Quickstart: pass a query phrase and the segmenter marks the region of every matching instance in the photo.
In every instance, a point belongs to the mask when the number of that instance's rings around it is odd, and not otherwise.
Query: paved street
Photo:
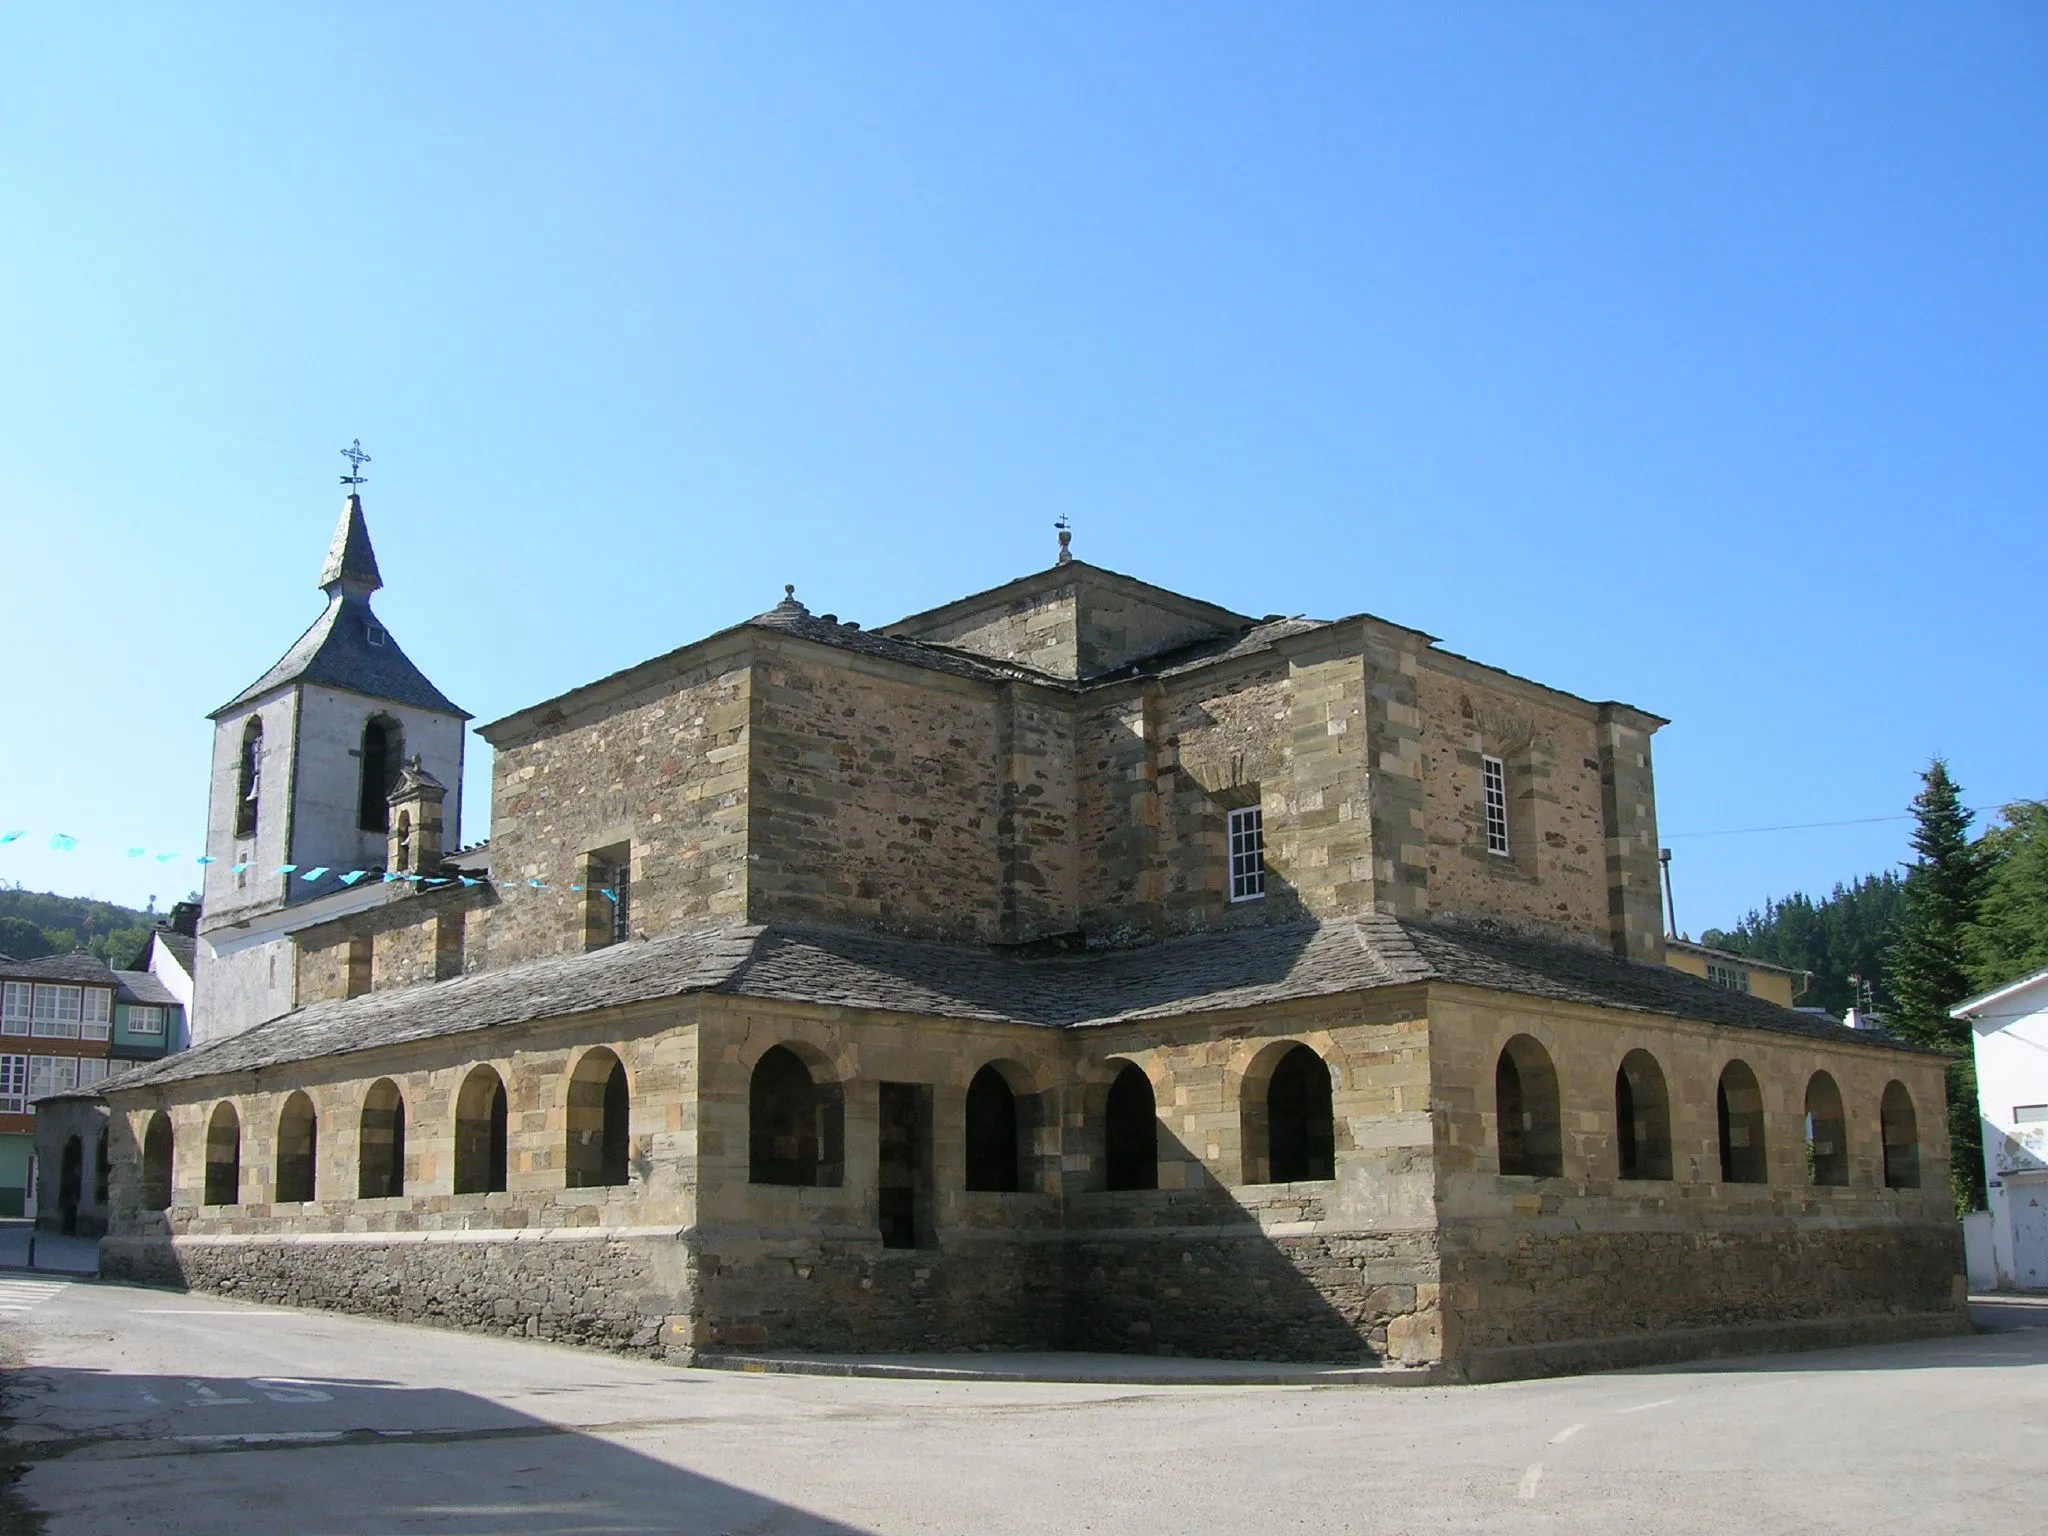
[[[1971,1532],[2048,1530],[2048,1329],[2048,1309],[2000,1308],[2007,1331],[1963,1339],[1661,1371],[1474,1388],[1065,1386],[841,1379],[683,1371],[555,1347],[50,1277],[0,1275],[0,1347],[7,1350],[8,1462],[26,1470],[9,1491],[0,1532],[322,1533],[451,1532],[759,1533],[1290,1532]]]

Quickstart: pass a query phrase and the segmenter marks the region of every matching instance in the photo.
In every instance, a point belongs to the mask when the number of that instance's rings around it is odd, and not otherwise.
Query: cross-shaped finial
[[[355,439],[350,446],[340,451],[341,455],[350,462],[351,472],[340,477],[340,483],[346,486],[357,486],[366,482],[366,478],[360,473],[362,465],[371,461],[371,456],[361,450],[360,439]]]

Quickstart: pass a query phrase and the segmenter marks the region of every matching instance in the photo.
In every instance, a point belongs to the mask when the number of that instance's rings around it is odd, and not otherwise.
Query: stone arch
[[[240,1203],[240,1125],[238,1113],[232,1101],[222,1101],[214,1107],[207,1124],[205,1149],[204,1204],[211,1206],[231,1206]]]
[[[1109,1085],[1103,1116],[1104,1187],[1109,1190],[1150,1190],[1158,1188],[1158,1127],[1156,1101],[1152,1084],[1143,1068],[1124,1060]]]
[[[1850,1184],[1846,1117],[1838,1085],[1830,1074],[1822,1070],[1813,1073],[1806,1089],[1804,1109],[1804,1126],[1808,1181],[1815,1186],[1840,1187]]]
[[[1284,1040],[1269,1044],[1252,1060],[1240,1085],[1239,1106],[1244,1181],[1250,1185],[1332,1179],[1335,1175],[1335,1131],[1331,1067],[1317,1051],[1300,1041]]]
[[[584,1053],[569,1078],[566,1126],[565,1184],[570,1188],[624,1186],[630,1181],[630,1083],[621,1058],[608,1047],[598,1046]]]
[[[170,1116],[161,1109],[152,1113],[147,1123],[142,1141],[141,1205],[144,1210],[166,1210],[172,1204],[174,1185],[174,1131]]]
[[[401,873],[412,873],[414,868],[413,845],[413,829],[410,811],[401,810],[396,819],[396,850],[395,871]]]
[[[1558,1177],[1562,1175],[1562,1131],[1558,1077],[1547,1049],[1533,1037],[1522,1033],[1510,1039],[1497,1057],[1495,1075],[1496,1136],[1500,1174],[1510,1176]]]
[[[359,1117],[358,1158],[358,1199],[394,1198],[405,1193],[406,1106],[402,1093],[392,1078],[377,1079],[367,1090]]]
[[[245,724],[238,755],[234,823],[234,835],[241,838],[255,837],[257,831],[261,796],[261,766],[263,735],[263,723],[260,715],[251,715]]]
[[[826,1075],[822,1059],[791,1041],[770,1046],[753,1065],[749,1089],[749,1183],[837,1188],[843,1181],[844,1100],[842,1084]]]
[[[1005,1074],[992,1063],[983,1065],[970,1081],[965,1100],[964,1127],[965,1153],[965,1188],[970,1191],[1015,1192],[1024,1187],[1021,1166],[1025,1157],[1018,1097]]]
[[[1921,1187],[1920,1149],[1916,1110],[1910,1092],[1902,1082],[1893,1079],[1884,1089],[1880,1107],[1884,1183],[1887,1189],[1917,1189]]]
[[[1739,1058],[1726,1064],[1718,1082],[1716,1100],[1721,1178],[1726,1183],[1768,1183],[1768,1168],[1763,1100],[1754,1071]]]
[[[358,824],[360,830],[384,834],[389,830],[389,795],[398,778],[404,755],[403,729],[394,717],[381,712],[369,717],[365,723],[359,747],[359,791]]]
[[[1618,1177],[1623,1180],[1672,1180],[1673,1174],[1669,1092],[1660,1064],[1649,1051],[1639,1048],[1629,1051],[1618,1066],[1615,1081]]]
[[[507,1189],[509,1169],[508,1098],[504,1082],[494,1067],[482,1063],[471,1070],[459,1089],[455,1105],[453,1189],[454,1194],[500,1192]]]
[[[304,1091],[294,1091],[286,1100],[280,1112],[277,1130],[275,1162],[275,1200],[280,1203],[306,1202],[315,1199],[317,1159],[317,1115],[311,1100]]]

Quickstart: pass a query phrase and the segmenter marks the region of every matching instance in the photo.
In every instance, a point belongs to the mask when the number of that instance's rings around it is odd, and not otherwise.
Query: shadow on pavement
[[[99,1262],[99,1239],[68,1236],[48,1230],[36,1230],[33,1223],[24,1219],[0,1219],[0,1269],[29,1269],[32,1243],[35,1270],[72,1275],[97,1274]]]
[[[463,1392],[350,1377],[172,1377],[37,1366],[0,1377],[8,1484],[0,1500],[0,1534],[58,1529],[231,1533],[286,1530],[305,1536],[433,1531],[468,1536],[496,1533],[780,1533],[862,1535],[859,1529],[636,1452],[612,1439],[687,1424],[683,1416],[575,1426],[552,1423]]]

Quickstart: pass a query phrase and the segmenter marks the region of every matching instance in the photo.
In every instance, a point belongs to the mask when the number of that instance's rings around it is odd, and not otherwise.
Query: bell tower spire
[[[345,595],[364,599],[383,586],[362,510],[359,486],[366,481],[360,467],[371,460],[356,440],[340,454],[351,463],[351,471],[340,478],[349,491],[321,573],[319,584],[330,598]]]

